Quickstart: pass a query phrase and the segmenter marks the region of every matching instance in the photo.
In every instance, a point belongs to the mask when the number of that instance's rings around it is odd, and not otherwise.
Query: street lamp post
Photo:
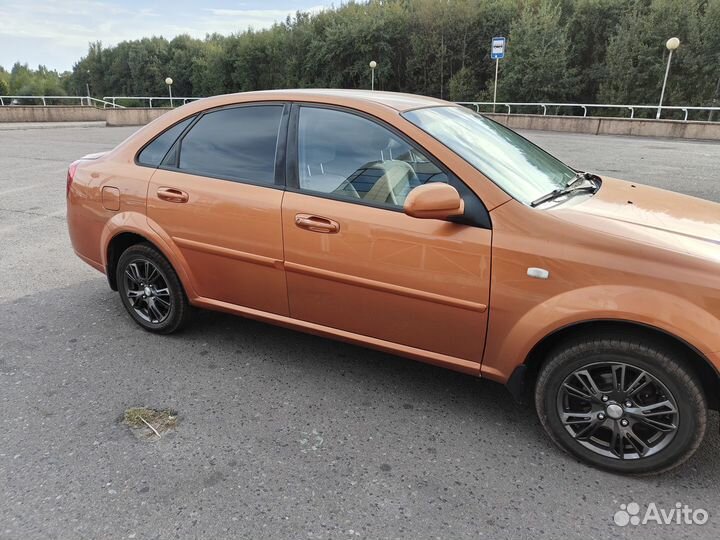
[[[373,60],[374,61],[370,61],[369,66],[371,69],[371,90],[374,91],[374,72],[377,65],[377,62]]]
[[[89,85],[90,77],[91,73],[89,69],[85,71],[87,72],[86,87],[87,105],[90,106],[90,90]]]
[[[666,41],[666,46],[669,51],[669,54],[665,74],[661,92],[660,101],[656,115],[656,119],[660,119],[661,115],[661,110],[669,72],[673,51],[677,49],[680,45],[680,41],[676,36],[671,38]]]
[[[172,90],[173,79],[169,77],[165,78],[165,82],[168,87],[170,100],[170,104],[171,108],[173,107],[173,103]]]

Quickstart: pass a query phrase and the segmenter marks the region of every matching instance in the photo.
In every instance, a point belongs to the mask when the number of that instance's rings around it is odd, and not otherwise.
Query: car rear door
[[[289,315],[284,271],[282,267],[283,255],[281,208],[284,185],[284,155],[286,126],[290,107],[280,103],[254,103],[227,107],[205,112],[188,127],[168,153],[150,181],[147,202],[147,214],[150,226],[169,236],[184,260],[194,288],[200,297],[284,315]]]
[[[410,189],[429,182],[450,182],[458,188],[470,212],[485,210],[473,193],[400,135],[372,119],[342,109],[295,105],[291,119],[287,192],[281,205],[290,314],[295,318],[405,347],[408,352],[427,351],[453,358],[448,361],[469,371],[479,370],[485,338],[489,292],[491,235],[488,222],[457,223],[408,217],[401,208]]]

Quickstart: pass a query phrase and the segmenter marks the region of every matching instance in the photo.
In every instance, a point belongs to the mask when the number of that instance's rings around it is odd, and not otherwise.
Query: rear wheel
[[[149,244],[143,243],[131,246],[121,255],[117,265],[116,276],[119,294],[126,309],[133,319],[146,330],[157,333],[167,334],[177,331],[187,322],[190,312],[190,307],[183,288],[176,273],[170,264],[160,252]]]
[[[598,338],[571,343],[555,350],[541,369],[535,391],[536,408],[541,422],[554,442],[566,451],[595,466],[616,472],[637,474],[661,472],[680,465],[696,451],[704,436],[707,420],[707,402],[696,374],[683,364],[677,352],[632,338]]]

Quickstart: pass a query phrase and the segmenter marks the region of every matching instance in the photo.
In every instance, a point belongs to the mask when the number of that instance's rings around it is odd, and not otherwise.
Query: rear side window
[[[203,115],[182,140],[180,149],[179,168],[186,172],[200,175],[261,184],[273,184],[275,179],[275,159],[278,135],[283,109],[283,105],[262,105],[223,109]]]
[[[195,117],[190,117],[176,124],[168,129],[158,136],[139,153],[138,158],[138,163],[149,166],[158,167],[166,154],[175,141],[192,121]]]

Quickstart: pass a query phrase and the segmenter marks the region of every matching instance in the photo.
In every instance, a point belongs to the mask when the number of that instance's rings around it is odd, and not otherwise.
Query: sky
[[[202,38],[209,33],[229,34],[242,31],[250,27],[257,29],[265,28],[297,11],[318,11],[332,4],[327,0],[265,0],[261,1],[192,0],[0,0],[0,65],[9,70],[16,60],[35,68],[40,64],[59,71],[71,70],[73,64],[87,53],[88,43],[98,41],[107,46],[126,40],[155,36],[163,36],[169,39],[181,34]]]

